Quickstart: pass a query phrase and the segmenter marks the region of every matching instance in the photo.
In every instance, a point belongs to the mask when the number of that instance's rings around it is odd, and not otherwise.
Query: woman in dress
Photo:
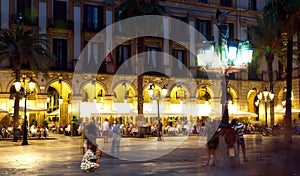
[[[89,144],[88,150],[85,153],[81,162],[81,169],[87,172],[94,172],[95,170],[96,169],[100,167],[99,160],[99,153],[97,149],[98,148],[97,146],[93,144]]]

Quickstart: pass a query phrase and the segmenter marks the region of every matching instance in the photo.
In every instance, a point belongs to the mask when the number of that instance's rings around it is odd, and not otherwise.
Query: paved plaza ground
[[[104,154],[101,158],[101,168],[90,174],[85,173],[80,170],[80,162],[82,158],[81,141],[80,137],[74,137],[55,134],[50,134],[50,139],[44,140],[29,140],[29,146],[22,146],[20,142],[13,142],[6,140],[0,140],[0,175],[73,175],[80,175],[131,176],[135,175],[150,176],[193,176],[197,175],[222,176],[248,175],[259,176],[279,176],[300,175],[300,136],[293,136],[293,142],[287,146],[283,146],[283,136],[276,136],[264,137],[258,134],[245,135],[246,139],[247,155],[249,161],[245,162],[241,161],[240,167],[226,167],[206,166],[206,150],[199,140],[199,136],[190,136],[186,138],[174,137],[165,137],[163,142],[160,143],[153,138],[122,138],[121,142],[120,157],[124,159],[116,158],[108,154]],[[104,144],[102,138],[98,138],[97,143],[106,153],[110,153],[111,144]]]

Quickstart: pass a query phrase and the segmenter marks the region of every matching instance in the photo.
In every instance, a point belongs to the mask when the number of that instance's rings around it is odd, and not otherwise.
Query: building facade
[[[97,118],[100,123],[103,116],[115,117],[120,116],[136,124],[137,94],[136,66],[131,61],[128,66],[127,60],[137,54],[137,39],[131,39],[112,49],[105,40],[98,42],[92,42],[93,37],[102,30],[118,21],[116,7],[122,2],[110,0],[25,0],[1,0],[1,28],[9,28],[17,19],[22,19],[22,24],[26,27],[39,26],[42,33],[50,34],[52,42],[51,50],[56,55],[56,65],[50,71],[50,76],[46,77],[42,74],[35,76],[25,65],[21,74],[33,77],[36,86],[34,92],[27,98],[29,121],[34,119],[40,123],[45,119],[57,121],[60,126],[69,123],[74,115],[81,117],[85,116]],[[160,91],[166,84],[168,91],[167,96],[162,100],[164,111],[160,112],[167,117],[183,117],[187,120],[194,120],[202,116],[210,116],[210,113],[200,110],[205,108],[216,109],[221,100],[221,86],[214,86],[222,84],[220,78],[217,74],[212,74],[201,71],[194,56],[183,46],[173,41],[167,39],[154,37],[143,37],[143,51],[150,53],[157,51],[167,53],[177,59],[180,64],[171,64],[164,59],[150,54],[148,58],[149,63],[145,63],[147,67],[156,67],[163,64],[163,74],[148,73],[143,76],[144,115],[154,117],[157,109],[147,92],[151,85],[155,84],[156,90]],[[166,16],[179,20],[195,28],[209,41],[218,42],[219,35],[216,14],[217,9],[228,13],[228,34],[230,39],[248,40],[250,39],[245,30],[251,25],[255,24],[255,15],[261,15],[266,1],[246,0],[247,1],[233,0],[167,0],[159,3],[166,9]],[[250,67],[246,70],[229,75],[228,99],[232,102],[231,106],[235,109],[256,113],[259,117],[250,119],[254,121],[265,122],[264,104],[255,105],[258,93],[269,87],[267,65],[263,62],[259,68]],[[15,78],[9,62],[3,61],[1,65],[0,75],[1,79],[0,86],[0,107],[9,111],[13,110],[14,96],[14,84]],[[285,98],[285,67],[277,59],[273,62],[274,78],[275,109],[282,109]],[[293,75],[293,109],[299,109],[299,69],[295,65]],[[97,56],[110,49],[110,60],[101,63]],[[196,87],[192,87],[184,76],[186,71],[185,67],[190,72]],[[133,111],[120,112],[116,106],[124,106],[128,103]],[[126,68],[119,78],[117,82],[113,79],[121,66]],[[164,36],[175,32],[179,29],[174,28],[167,22],[168,29]],[[96,64],[100,65],[96,75],[88,72],[90,68]],[[80,69],[84,74],[77,76],[74,71],[78,64],[82,65]],[[275,123],[282,121],[283,114],[275,114]],[[82,51],[87,52],[87,60],[79,61]],[[189,107],[190,109],[178,111],[178,105]],[[191,112],[191,108],[201,108],[196,112]],[[193,41],[193,35],[186,36]],[[89,110],[90,106],[97,110]],[[270,123],[269,110],[267,114]],[[176,78],[176,82],[169,78]],[[154,119],[146,121],[152,123]],[[191,113],[182,113],[189,110]],[[127,74],[126,70],[130,70]]]

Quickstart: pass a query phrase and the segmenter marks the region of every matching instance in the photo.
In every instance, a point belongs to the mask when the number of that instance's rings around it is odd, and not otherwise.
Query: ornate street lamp
[[[265,90],[264,91],[259,93],[257,96],[259,101],[262,101],[264,102],[265,110],[265,128],[269,127],[268,126],[267,117],[267,103],[273,101],[274,97],[274,95],[271,91],[270,93],[265,87]],[[259,102],[256,104],[258,105]]]
[[[168,90],[167,92],[167,88],[166,85],[164,85],[161,92],[160,91],[156,91],[155,93],[155,84],[151,84],[148,90],[148,93],[151,99],[156,99],[157,103],[157,109],[158,119],[160,119],[160,112],[159,108],[160,100],[166,97]]]
[[[23,89],[21,89],[22,87],[22,82],[21,84],[20,80],[16,80],[14,84],[15,88],[17,92],[24,96],[24,115],[23,132],[23,138],[22,145],[28,145],[28,141],[27,136],[28,136],[27,121],[27,96],[32,93],[35,87],[35,83],[31,80],[33,79],[31,77],[30,80],[28,84],[29,88],[29,91],[27,91],[26,81],[26,77],[23,77]]]
[[[198,66],[200,66],[200,71],[221,74],[224,78],[221,83],[222,89],[222,95],[221,99],[222,109],[223,114],[222,115],[222,122],[219,126],[228,126],[229,122],[228,105],[227,99],[228,77],[230,73],[239,72],[248,68],[248,64],[251,62],[253,50],[250,46],[249,41],[237,41],[231,44],[223,43],[221,51],[217,51],[214,46],[215,42],[213,41],[208,43],[205,47],[198,51],[197,56]]]

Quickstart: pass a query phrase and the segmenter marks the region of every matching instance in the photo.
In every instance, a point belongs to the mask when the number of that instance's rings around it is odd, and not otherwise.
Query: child
[[[100,157],[102,152],[96,148],[99,148],[95,145],[91,143],[88,145],[88,149],[85,153],[82,160],[81,165],[81,169],[87,172],[94,172],[95,170],[96,169],[100,167],[99,161],[99,157]]]

